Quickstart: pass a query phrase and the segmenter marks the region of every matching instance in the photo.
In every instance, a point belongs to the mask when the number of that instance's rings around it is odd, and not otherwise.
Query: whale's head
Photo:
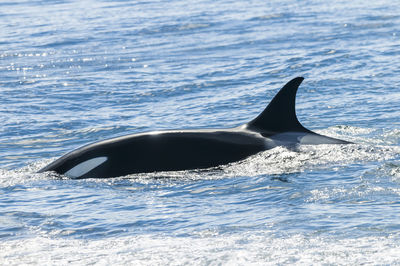
[[[89,158],[82,160],[78,161],[67,156],[64,157],[62,157],[51,164],[40,170],[39,172],[53,171],[70,178],[75,179],[90,177],[96,177],[96,171],[109,160],[107,156],[101,156]]]

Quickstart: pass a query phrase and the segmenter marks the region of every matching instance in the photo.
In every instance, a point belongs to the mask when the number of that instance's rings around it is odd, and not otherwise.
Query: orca
[[[61,175],[76,179],[87,178],[105,178],[123,176],[141,173],[203,169],[211,168],[242,160],[257,153],[279,146],[288,146],[300,144],[347,144],[351,142],[325,136],[312,132],[301,125],[297,118],[295,108],[295,102],[297,90],[303,80],[303,77],[297,77],[288,82],[276,95],[262,113],[248,123],[234,128],[224,129],[178,130],[149,132],[129,135],[106,140],[87,145],[70,152],[41,169],[39,172],[53,171]]]

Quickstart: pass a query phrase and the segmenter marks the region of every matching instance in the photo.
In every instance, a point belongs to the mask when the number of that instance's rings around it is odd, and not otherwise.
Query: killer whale
[[[350,142],[317,134],[303,127],[297,118],[295,108],[295,101],[298,88],[303,81],[303,77],[297,77],[288,82],[276,95],[262,113],[248,123],[234,128],[226,129],[176,130],[139,133],[110,139],[83,146],[61,157],[43,168],[39,172],[53,171],[59,174],[72,178],[104,178],[122,176],[133,174],[163,171],[174,171],[210,168],[242,160],[259,152],[279,146],[286,146],[296,144],[346,144]]]

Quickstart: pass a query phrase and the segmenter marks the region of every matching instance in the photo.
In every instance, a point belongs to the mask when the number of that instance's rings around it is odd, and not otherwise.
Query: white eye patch
[[[87,173],[103,163],[109,159],[106,157],[95,157],[97,158],[90,159],[79,164],[75,166],[66,172],[64,175],[71,178],[77,178]]]

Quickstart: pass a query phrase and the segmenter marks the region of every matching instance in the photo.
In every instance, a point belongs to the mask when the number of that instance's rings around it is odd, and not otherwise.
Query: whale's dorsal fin
[[[296,93],[299,86],[304,79],[303,77],[297,77],[288,82],[276,95],[262,113],[253,120],[248,123],[246,127],[253,130],[274,133],[278,133],[291,131],[298,132],[305,132],[309,133],[310,131],[302,126],[298,120],[296,115],[295,106]]]

